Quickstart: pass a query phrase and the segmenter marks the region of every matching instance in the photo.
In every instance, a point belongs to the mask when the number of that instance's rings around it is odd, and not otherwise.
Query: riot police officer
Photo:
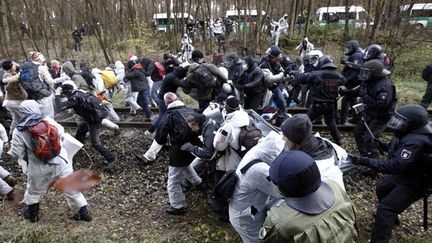
[[[353,164],[364,165],[383,173],[387,174],[377,186],[376,191],[379,202],[371,237],[371,242],[388,242],[393,228],[398,219],[398,214],[400,214],[413,203],[425,195],[426,191],[431,185],[432,167],[426,162],[430,162],[426,158],[432,154],[432,128],[428,123],[428,113],[426,109],[418,105],[408,105],[397,108],[387,126],[395,134],[389,144],[380,143],[384,147],[388,146],[388,156],[387,160],[383,160],[361,157],[352,157]]]
[[[391,73],[384,68],[383,64],[377,60],[373,60],[365,63],[360,71],[359,79],[363,83],[357,88],[352,90],[346,91],[341,90],[341,95],[356,95],[360,97],[366,108],[363,114],[363,118],[368,125],[374,137],[378,137],[385,129],[394,109],[396,102],[396,94],[395,87],[392,82],[387,76]],[[354,130],[354,135],[359,153],[362,156],[373,158],[379,158],[379,151],[373,140],[372,136],[368,135],[367,128],[362,120],[360,118]]]
[[[366,62],[372,60],[378,60],[382,63],[384,64],[384,54],[382,49],[380,45],[376,44],[371,44],[373,45],[368,46],[363,56],[364,62]]]
[[[345,84],[345,77],[337,71],[332,57],[328,55],[325,55],[319,58],[318,64],[319,70],[304,74],[294,73],[295,79],[291,82],[295,85],[300,84],[311,84],[312,102],[312,107],[307,113],[312,122],[323,114],[326,125],[329,127],[332,138],[339,145],[341,145],[343,141],[340,133],[337,128],[335,119],[336,115],[336,105],[338,94],[338,88]]]
[[[363,63],[363,53],[360,49],[359,41],[355,40],[349,40],[346,45],[346,50],[345,52],[346,58],[342,59],[341,62],[344,66],[342,73],[346,80],[345,87],[348,89],[352,89],[360,84],[358,80],[358,76],[360,71],[360,69]],[[347,122],[348,111],[351,106],[355,104],[356,97],[348,96],[343,96],[341,104],[340,121],[342,125]]]

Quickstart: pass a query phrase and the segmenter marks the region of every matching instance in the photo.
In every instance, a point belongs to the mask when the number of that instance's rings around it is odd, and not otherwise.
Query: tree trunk
[[[3,35],[4,45],[9,45],[11,39],[10,38],[10,33],[8,20],[7,16],[6,5],[6,0],[0,0],[0,7],[1,25]]]
[[[311,21],[311,17],[314,15],[311,13],[313,8],[312,9],[314,2],[314,0],[309,0],[309,2],[307,12],[307,16],[305,26],[304,35],[307,36],[309,28],[310,23]]]

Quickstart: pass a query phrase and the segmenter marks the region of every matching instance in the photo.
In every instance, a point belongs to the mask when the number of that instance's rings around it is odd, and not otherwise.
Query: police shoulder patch
[[[388,95],[388,93],[386,92],[381,92],[379,96],[380,99],[385,100],[387,99]]]
[[[401,153],[401,158],[405,160],[409,159],[411,157],[412,153],[412,152],[406,149],[403,149]]]

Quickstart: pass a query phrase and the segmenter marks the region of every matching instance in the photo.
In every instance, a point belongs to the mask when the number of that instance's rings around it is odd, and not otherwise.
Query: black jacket
[[[213,143],[214,137],[216,133],[220,126],[215,120],[209,118],[204,122],[202,130],[203,142],[203,147],[201,147],[195,146],[192,152],[192,154],[199,158],[204,159],[211,159],[215,152],[215,147],[214,149]]]
[[[360,84],[358,80],[358,76],[360,71],[360,69],[363,63],[363,55],[364,55],[361,51],[357,51],[347,57],[347,61],[344,68],[342,72],[346,80],[346,82],[345,86],[349,89],[351,89]]]
[[[256,65],[258,64],[254,64],[254,65],[245,71],[245,83],[244,90],[246,94],[250,95],[259,94],[264,92],[268,89],[267,88],[264,82],[264,76],[263,71]]]
[[[336,98],[338,97],[338,87],[345,84],[345,80],[344,76],[334,69],[320,69],[322,70],[313,71],[309,73],[297,74],[294,80],[292,81],[293,85],[304,84],[311,84],[312,102],[316,103],[329,102],[336,102]]]
[[[244,71],[243,68],[242,63],[236,63],[234,64],[228,68],[227,67],[228,73],[228,80],[232,80],[234,83],[243,84],[241,79]]]
[[[144,70],[135,68],[131,68],[133,69],[129,72],[128,70],[125,74],[125,78],[130,82],[132,92],[139,92],[143,90],[149,89],[149,86]]]
[[[160,76],[155,65],[154,61],[153,61],[148,58],[145,58],[145,57],[139,60],[139,62],[143,67],[145,75],[151,77],[151,79],[155,82],[161,81],[164,78]]]
[[[66,110],[72,108],[75,112],[77,114],[84,119],[87,123],[91,124],[95,124],[95,123],[92,116],[90,116],[90,111],[88,110],[84,107],[82,102],[85,98],[85,93],[79,90],[74,90],[71,95],[66,101],[62,101],[60,96],[55,96],[55,103],[56,109],[61,110],[59,111]]]
[[[383,116],[387,116],[391,115],[394,109],[397,100],[396,95],[396,90],[394,85],[391,80],[386,77],[382,77],[377,79],[368,81],[361,84],[360,89],[357,90],[357,94],[362,98],[363,102],[366,106],[366,113],[371,116],[378,117]]]
[[[419,186],[423,186],[424,175],[428,175],[429,181],[432,177],[432,166],[430,165],[428,160],[424,159],[424,154],[432,154],[432,135],[409,133],[408,134],[399,136],[394,136],[390,144],[390,147],[388,151],[388,156],[387,160],[369,159],[369,163],[368,166],[385,174],[392,174],[398,182],[410,185]]]
[[[169,73],[164,77],[158,96],[159,99],[163,99],[164,94],[168,92],[176,93],[179,86],[180,87],[186,87],[186,82],[183,80],[178,78],[175,71],[170,73]]]
[[[195,113],[195,111],[189,108],[185,107],[181,101],[175,101],[168,106],[167,112],[165,118],[162,120],[156,133],[155,139],[158,144],[166,144],[169,137],[170,145],[171,145],[168,150],[168,155],[170,160],[169,165],[175,167],[182,167],[187,166],[193,161],[195,157],[189,152],[180,150],[180,147],[184,144],[188,142],[195,145],[199,144],[199,140],[198,135],[191,130],[186,121],[187,116],[191,114]]]

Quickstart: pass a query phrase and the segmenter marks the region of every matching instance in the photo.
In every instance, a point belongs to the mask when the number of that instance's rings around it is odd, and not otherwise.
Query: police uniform
[[[368,62],[364,65],[366,69],[374,69],[375,74],[364,81],[356,92],[366,106],[366,109],[364,114],[364,118],[374,136],[377,137],[385,130],[387,123],[390,119],[396,102],[396,96],[395,87],[392,82],[387,76],[389,72],[383,68],[383,64],[374,60]],[[375,158],[379,158],[379,151],[370,135],[368,133],[363,121],[359,120],[353,132],[360,155]],[[376,66],[378,66],[378,70],[375,70]]]
[[[348,89],[352,89],[360,84],[358,80],[358,76],[360,71],[360,69],[363,63],[363,53],[359,50],[358,42],[351,41],[347,43],[347,48],[352,48],[355,50],[348,50],[348,56],[345,62],[343,62],[345,66],[342,72],[346,80],[345,87]],[[342,124],[346,122],[347,120],[348,111],[351,106],[355,104],[356,98],[348,95],[342,98],[340,118]]]
[[[432,128],[428,123],[427,111],[419,105],[409,105],[400,107],[396,110],[394,115],[389,123],[388,127],[394,131],[395,135],[389,145],[388,156],[387,160],[383,160],[358,157],[353,157],[353,164],[365,165],[380,172],[387,174],[384,178],[377,186],[376,191],[379,202],[375,218],[375,223],[372,231],[371,242],[389,242],[391,233],[398,216],[414,202],[423,197],[426,188],[432,186],[431,179],[428,180],[426,176],[432,174],[432,169],[425,158],[427,154],[432,154]],[[408,128],[401,129],[404,125],[399,124],[401,120],[410,123],[416,122],[416,124],[408,124]]]
[[[345,83],[345,77],[335,70],[336,68],[332,60],[329,56],[324,56],[320,58],[319,65],[322,70],[315,71],[298,76],[294,81],[294,85],[299,83],[304,84],[311,84],[312,102],[312,108],[308,111],[308,115],[312,122],[323,115],[327,126],[329,127],[332,138],[339,146],[342,142],[342,138],[340,133],[337,128],[336,121],[336,105],[338,94],[338,88]],[[328,61],[324,61],[327,57]]]

